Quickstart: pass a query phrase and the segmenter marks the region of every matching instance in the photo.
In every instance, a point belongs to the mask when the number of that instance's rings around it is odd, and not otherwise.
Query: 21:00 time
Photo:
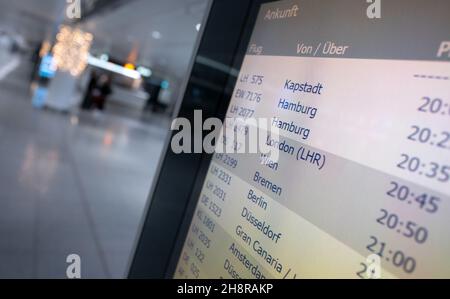
[[[369,251],[379,256],[389,262],[393,264],[395,267],[400,268],[406,273],[410,274],[414,272],[417,264],[415,258],[406,255],[403,251],[399,250],[392,250],[387,248],[387,243],[379,241],[377,237],[371,235],[370,239],[371,241],[366,247]],[[359,272],[358,275],[359,277],[364,278],[361,276],[362,272]]]

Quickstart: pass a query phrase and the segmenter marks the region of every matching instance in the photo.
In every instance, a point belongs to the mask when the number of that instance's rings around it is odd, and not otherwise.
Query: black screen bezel
[[[175,154],[171,151],[170,146],[166,146],[167,150],[163,158],[159,173],[149,198],[149,205],[145,215],[140,234],[130,266],[128,274],[128,278],[172,278],[185,240],[212,157],[212,154]],[[240,70],[261,5],[275,0],[213,0],[202,37],[193,61],[190,75],[177,117],[187,118],[193,123],[194,110],[202,110],[203,118],[214,117],[224,120],[229,105],[237,78],[234,71]],[[221,68],[205,65],[204,58],[219,64]]]

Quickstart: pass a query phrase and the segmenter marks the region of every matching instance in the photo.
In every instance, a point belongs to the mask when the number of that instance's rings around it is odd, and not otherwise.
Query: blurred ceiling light
[[[165,80],[164,79],[161,83],[161,88],[165,90],[166,90],[168,89],[170,85],[169,81]]]
[[[201,27],[201,25],[199,22],[198,25],[197,23],[195,27],[197,31],[200,31]]]
[[[135,70],[128,69],[116,64],[110,62],[104,61],[100,59],[90,55],[88,55],[87,63],[92,66],[96,67],[116,73],[136,80],[141,78],[141,76],[139,72]]]
[[[109,55],[107,54],[102,54],[101,56],[100,54],[100,59],[104,61],[109,61]]]
[[[131,70],[135,70],[135,66],[131,63],[126,63],[124,66],[124,68]]]
[[[159,31],[153,31],[152,33],[152,37],[155,39],[161,39],[162,35]]]
[[[151,77],[152,73],[153,72],[149,69],[145,67],[141,66],[140,65],[137,69],[138,72],[144,77]]]
[[[76,76],[80,75],[86,67],[90,48],[93,40],[93,35],[78,29],[64,25],[60,27],[60,31],[56,36],[56,43],[53,49],[53,54],[59,70],[69,72],[71,75]]]

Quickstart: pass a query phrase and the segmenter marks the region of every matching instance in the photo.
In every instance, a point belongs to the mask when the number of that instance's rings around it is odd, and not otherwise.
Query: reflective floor
[[[29,91],[29,62],[21,58],[21,64],[0,81],[0,260],[0,278],[66,278],[66,259],[69,254],[78,254],[81,258],[82,278],[116,278],[123,277],[159,158],[167,130],[168,120],[149,117],[147,123],[112,114],[100,114],[84,113],[77,117],[46,110],[32,109]]]

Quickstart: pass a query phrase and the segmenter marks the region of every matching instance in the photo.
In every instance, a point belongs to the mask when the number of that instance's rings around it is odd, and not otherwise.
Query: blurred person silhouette
[[[160,83],[156,84],[154,82],[150,81],[144,81],[143,87],[146,92],[148,93],[148,97],[144,109],[149,110],[153,112],[157,112],[159,108],[163,108],[161,104],[159,103],[158,98],[161,91],[161,85]]]
[[[82,103],[81,108],[84,110],[88,110],[92,108],[93,102],[93,90],[96,88],[97,84],[98,76],[94,69],[91,74],[90,77],[89,81]]]
[[[40,64],[41,61],[40,52],[42,46],[42,42],[38,43],[40,44],[37,44],[31,56],[32,69],[31,71],[30,80],[30,84],[32,84],[36,79]]]
[[[107,98],[112,92],[112,88],[111,83],[112,81],[110,76],[105,74],[102,74],[99,78],[95,88],[94,89],[92,93],[93,93],[93,100],[97,109],[100,110],[104,110],[107,99]]]

